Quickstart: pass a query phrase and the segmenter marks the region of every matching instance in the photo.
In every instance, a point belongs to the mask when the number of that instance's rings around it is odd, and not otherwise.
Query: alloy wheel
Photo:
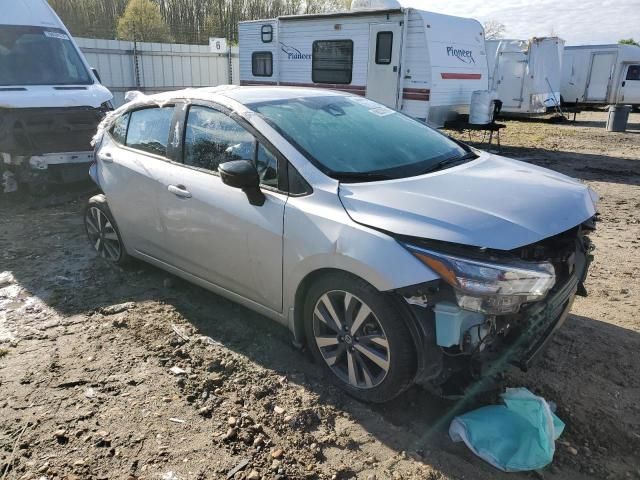
[[[334,374],[352,387],[363,389],[374,388],[386,378],[390,364],[390,350],[388,340],[381,323],[368,305],[358,297],[346,291],[335,290],[324,293],[316,303],[313,315],[313,327],[314,339],[323,358]]]
[[[90,207],[87,211],[85,218],[85,222],[88,236],[91,243],[100,256],[111,261],[116,262],[121,258],[122,247],[117,232],[109,219],[102,210],[96,207]]]

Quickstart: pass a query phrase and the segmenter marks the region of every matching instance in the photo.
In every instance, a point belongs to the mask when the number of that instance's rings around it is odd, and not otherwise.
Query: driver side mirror
[[[258,206],[262,206],[265,201],[265,197],[259,186],[260,179],[256,168],[254,164],[247,160],[235,160],[222,163],[218,166],[218,171],[220,175],[222,182],[228,186],[241,189],[248,197],[250,204]]]

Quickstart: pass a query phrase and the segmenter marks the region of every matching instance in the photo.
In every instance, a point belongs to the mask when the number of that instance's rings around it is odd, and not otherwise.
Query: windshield
[[[0,25],[0,86],[57,85],[76,85],[91,84],[92,80],[76,49],[66,33],[59,29],[28,26]]]
[[[447,163],[466,158],[468,151],[443,135],[422,123],[379,104],[361,97],[331,95],[290,99],[255,103],[247,106],[258,113],[304,154],[319,168],[328,175],[343,180],[363,181],[414,176],[442,167]]]

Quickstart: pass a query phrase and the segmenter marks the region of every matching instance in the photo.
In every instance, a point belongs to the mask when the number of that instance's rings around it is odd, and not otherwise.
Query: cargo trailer
[[[640,47],[632,45],[618,44],[598,45],[570,46],[565,48],[563,61],[561,94],[564,102],[571,104],[594,105],[640,105]]]
[[[486,45],[488,64],[490,89],[496,91],[502,103],[502,113],[523,114],[541,114],[560,105],[561,67],[564,40],[557,37],[544,37],[527,40],[487,40]]]

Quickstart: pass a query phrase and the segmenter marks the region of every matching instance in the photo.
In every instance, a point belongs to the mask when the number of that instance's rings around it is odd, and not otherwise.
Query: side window
[[[312,189],[310,186],[293,166],[288,162],[288,190],[290,194],[295,195],[304,195],[312,193]]]
[[[264,185],[278,188],[278,164],[277,157],[274,155],[261,144],[259,144],[258,147],[256,159],[256,165],[260,178],[260,183]]]
[[[376,64],[380,64],[387,65],[391,63],[392,54],[393,36],[393,32],[387,31],[382,32],[378,32],[376,39],[376,53],[375,60]]]
[[[130,114],[128,112],[116,119],[110,131],[112,137],[116,142],[121,144],[125,144],[128,123]]]
[[[630,65],[627,71],[626,80],[640,80],[640,65]]]
[[[217,172],[218,165],[227,161],[244,159],[254,161],[255,155],[256,142],[253,136],[234,120],[224,113],[210,108],[199,106],[192,106],[189,110],[186,124],[184,144],[184,164]]]
[[[312,82],[317,83],[350,84],[352,79],[353,53],[353,40],[332,40],[330,41],[314,41],[312,49]]]
[[[252,75],[255,76],[267,77],[271,77],[273,73],[273,58],[271,52],[265,51],[267,52],[252,52]]]
[[[157,155],[166,156],[169,133],[173,115],[174,106],[160,108],[155,107],[138,110],[131,112],[128,131],[126,137],[126,145],[133,148]]]

